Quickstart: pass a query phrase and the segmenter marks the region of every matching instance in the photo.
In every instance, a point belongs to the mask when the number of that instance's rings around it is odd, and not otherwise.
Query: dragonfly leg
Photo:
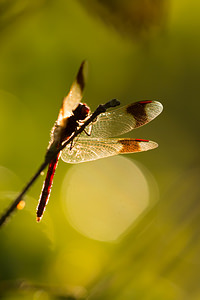
[[[70,144],[70,152],[72,150],[74,143],[73,139]]]
[[[91,134],[91,132],[88,132],[84,129],[85,134],[88,136],[92,135]]]

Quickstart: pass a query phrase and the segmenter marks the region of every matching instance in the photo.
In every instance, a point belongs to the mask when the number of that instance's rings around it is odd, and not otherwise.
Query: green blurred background
[[[199,257],[200,245],[199,239],[200,231],[199,177],[200,173],[199,148],[199,116],[200,30],[200,1],[136,0],[115,1],[41,0],[30,1],[0,0],[0,131],[1,135],[0,202],[1,213],[8,206],[42,162],[49,139],[49,133],[58,113],[62,98],[67,92],[83,59],[87,59],[89,63],[89,75],[84,98],[93,111],[98,104],[117,97],[124,105],[138,100],[155,99],[164,105],[164,112],[151,123],[126,135],[130,137],[151,139],[159,143],[159,148],[149,152],[113,158],[74,166],[60,162],[55,178],[49,204],[41,223],[37,224],[35,220],[35,212],[44,176],[39,178],[27,195],[25,209],[16,212],[0,232],[0,299],[32,299],[36,300],[63,299],[130,299],[167,300],[200,299],[200,261]]]

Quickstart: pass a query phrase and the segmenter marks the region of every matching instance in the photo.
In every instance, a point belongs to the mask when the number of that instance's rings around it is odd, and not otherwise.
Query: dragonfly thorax
[[[62,142],[70,137],[76,130],[80,125],[80,121],[81,121],[85,120],[88,116],[90,110],[88,106],[85,104],[80,103],[77,107],[73,112],[73,115],[68,118],[67,117],[66,124],[65,128],[63,128],[62,138]]]

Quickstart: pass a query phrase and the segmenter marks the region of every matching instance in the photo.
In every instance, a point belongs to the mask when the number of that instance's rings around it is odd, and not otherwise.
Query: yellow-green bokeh
[[[67,174],[63,182],[63,189],[62,197],[64,201],[64,208],[71,223],[81,232],[87,236],[102,241],[113,241],[119,238],[131,225],[135,223],[140,216],[150,205],[150,192],[147,184],[153,185],[152,181],[148,183],[142,171],[131,161],[122,157],[115,157],[109,159],[99,160],[93,163],[83,164],[74,166]],[[155,191],[153,197],[155,202]]]
[[[0,297],[5,300],[16,299],[52,300],[62,298],[80,299],[151,300],[196,300],[200,298],[199,225],[199,176],[200,172],[199,153],[199,115],[200,33],[199,1],[174,0],[90,1],[66,0],[50,1],[42,0],[30,1],[0,0],[0,130],[1,140],[0,155],[1,159],[0,178],[0,207],[1,213],[34,173],[43,159],[48,142],[50,130],[57,116],[62,99],[66,94],[83,59],[87,59],[89,63],[89,76],[83,100],[94,110],[98,104],[117,97],[124,105],[138,100],[155,99],[163,103],[164,110],[160,116],[151,123],[128,134],[129,137],[150,139],[158,142],[159,148],[152,151],[127,156],[129,160],[134,160],[146,182],[151,197],[148,206],[135,221],[129,215],[125,233],[112,243],[106,228],[107,241],[98,241],[93,225],[93,236],[88,236],[83,229],[75,230],[70,224],[77,227],[65,211],[63,203],[70,200],[73,205],[82,201],[83,216],[87,222],[86,207],[78,194],[82,190],[94,194],[98,186],[103,187],[113,205],[116,194],[127,190],[126,178],[119,179],[118,174],[128,171],[129,177],[135,169],[134,162],[121,166],[122,158],[113,158],[74,167],[60,162],[56,174],[50,200],[41,223],[37,224],[35,220],[35,211],[44,176],[40,177],[27,196],[25,209],[16,212],[0,232]],[[115,184],[105,186],[107,175],[112,176],[112,172],[101,174],[110,165],[114,171]],[[76,199],[65,199],[71,193],[66,181],[77,187]],[[112,208],[108,211],[115,230],[116,212],[122,208],[113,206],[115,214],[111,216]],[[75,180],[81,170],[88,173],[76,184]],[[124,203],[131,201],[126,193]],[[96,225],[100,222],[96,215]]]

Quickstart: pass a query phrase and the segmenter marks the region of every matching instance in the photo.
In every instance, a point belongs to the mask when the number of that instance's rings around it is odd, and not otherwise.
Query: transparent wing
[[[103,113],[99,115],[96,122],[92,124],[91,134],[90,137],[93,138],[105,138],[117,136],[128,132],[136,128],[144,125],[152,120],[159,115],[163,111],[163,107],[161,103],[156,101],[141,101],[107,112]],[[86,137],[85,133],[82,133],[81,137]]]
[[[116,155],[120,154],[140,152],[145,151],[156,148],[159,145],[156,143],[148,140],[130,139],[117,139],[119,138],[111,139],[96,139],[80,138],[76,140],[74,145],[71,150],[69,144],[62,152],[61,156],[62,160],[68,163],[78,163],[96,160],[98,159]]]
[[[71,116],[72,115],[72,111],[75,110],[78,105],[81,101],[83,92],[85,86],[85,82],[87,70],[87,63],[85,60],[81,65],[80,67],[77,75],[76,78],[73,83],[68,94],[63,100],[62,106],[59,113],[57,121],[57,124],[62,126],[63,119],[64,119]]]

